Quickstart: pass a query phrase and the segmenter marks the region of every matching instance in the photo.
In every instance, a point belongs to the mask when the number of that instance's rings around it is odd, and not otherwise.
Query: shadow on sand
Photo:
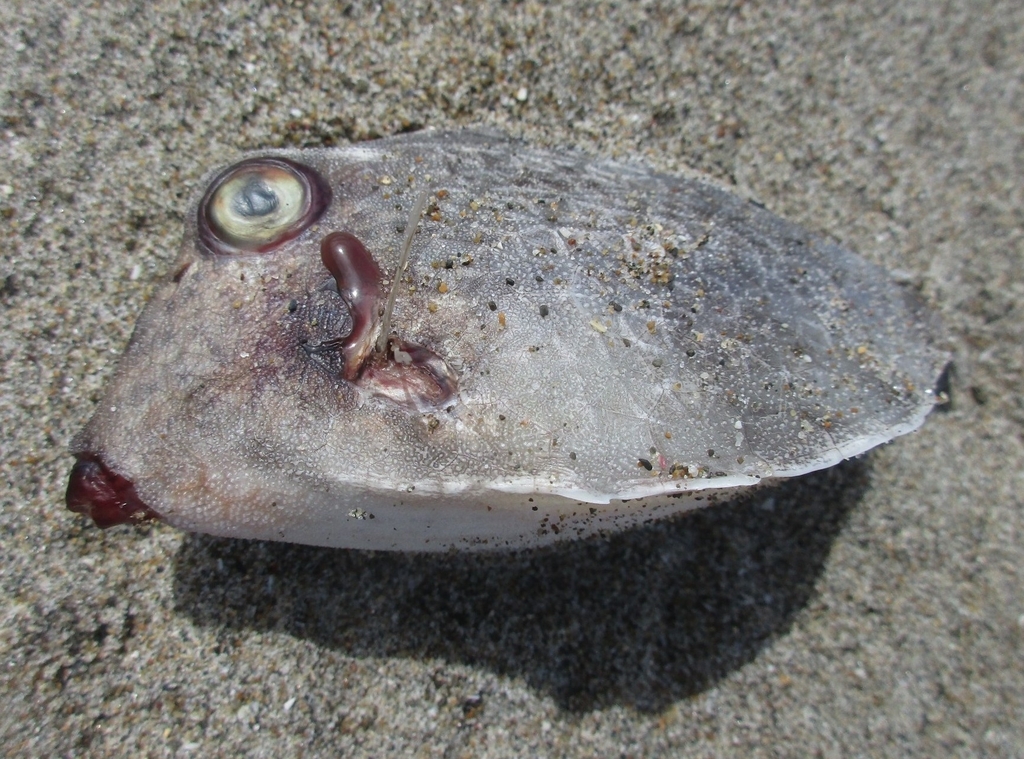
[[[429,555],[376,553],[188,536],[175,559],[175,606],[199,625],[284,632],[349,656],[441,658],[524,678],[530,686],[553,697],[567,711],[582,711],[617,703],[645,711],[660,710],[672,702],[700,692],[748,661],[774,636],[783,634],[810,598],[836,534],[864,491],[869,464],[860,459],[756,493],[748,498],[607,538],[518,553]]]

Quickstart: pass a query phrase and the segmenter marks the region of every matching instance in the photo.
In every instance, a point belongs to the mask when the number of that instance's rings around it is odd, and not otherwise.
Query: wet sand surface
[[[684,756],[1024,756],[1024,8],[1017,2],[789,4],[433,4],[225,3],[207,8],[165,2],[68,4],[45,0],[0,6],[0,236],[2,496],[0,503],[0,744],[9,756]],[[863,253],[919,289],[943,316],[954,358],[950,402],[918,431],[859,459],[730,504],[609,538],[514,554],[431,556],[350,552],[192,536],[158,525],[100,531],[63,509],[70,439],[89,417],[157,277],[175,259],[189,199],[205,172],[259,146],[343,145],[420,127],[492,127],[543,146],[567,146],[704,176]]]

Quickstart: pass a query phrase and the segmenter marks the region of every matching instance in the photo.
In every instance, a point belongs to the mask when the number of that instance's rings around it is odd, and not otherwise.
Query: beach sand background
[[[9,0],[0,5],[0,314],[0,454],[0,750],[6,756],[826,756],[1024,756],[1024,6],[1020,2],[670,3],[292,3],[66,2]],[[918,287],[943,315],[953,355],[952,402],[917,432],[858,460],[728,505],[606,539],[517,554],[428,556],[373,554],[206,538],[155,525],[101,532],[63,508],[70,439],[90,415],[154,283],[176,257],[187,202],[204,172],[254,147],[346,144],[419,127],[490,126],[544,146],[568,146],[677,171],[689,167],[812,229],[829,234]]]

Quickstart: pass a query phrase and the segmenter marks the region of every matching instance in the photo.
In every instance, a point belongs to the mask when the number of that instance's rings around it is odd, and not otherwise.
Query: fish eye
[[[214,179],[200,204],[198,221],[200,238],[212,251],[220,253],[268,252],[300,234],[317,220],[330,202],[331,194],[328,185],[312,168],[284,158],[264,157],[244,160],[227,169]]]

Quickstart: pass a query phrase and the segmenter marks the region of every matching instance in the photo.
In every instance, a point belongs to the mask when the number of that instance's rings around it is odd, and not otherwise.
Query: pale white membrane
[[[769,487],[781,479],[804,475],[833,465],[866,452],[894,438],[914,431],[922,425],[928,412],[922,412],[919,418],[885,434],[850,443],[813,463],[763,479],[746,476],[661,481],[613,495],[583,489],[553,488],[531,477],[499,483],[482,493],[477,482],[461,481],[447,482],[447,492],[429,492],[429,482],[395,497],[396,487],[390,486],[382,492],[349,490],[343,499],[331,497],[307,500],[303,506],[292,510],[285,524],[255,522],[244,525],[232,522],[216,527],[204,523],[203,531],[238,537],[357,549],[433,552],[452,550],[509,550],[610,533],[730,499],[757,486]],[[176,525],[188,530],[195,527],[186,519]],[[170,514],[165,520],[174,525],[179,521]],[[280,502],[287,502],[288,496],[282,493]]]

